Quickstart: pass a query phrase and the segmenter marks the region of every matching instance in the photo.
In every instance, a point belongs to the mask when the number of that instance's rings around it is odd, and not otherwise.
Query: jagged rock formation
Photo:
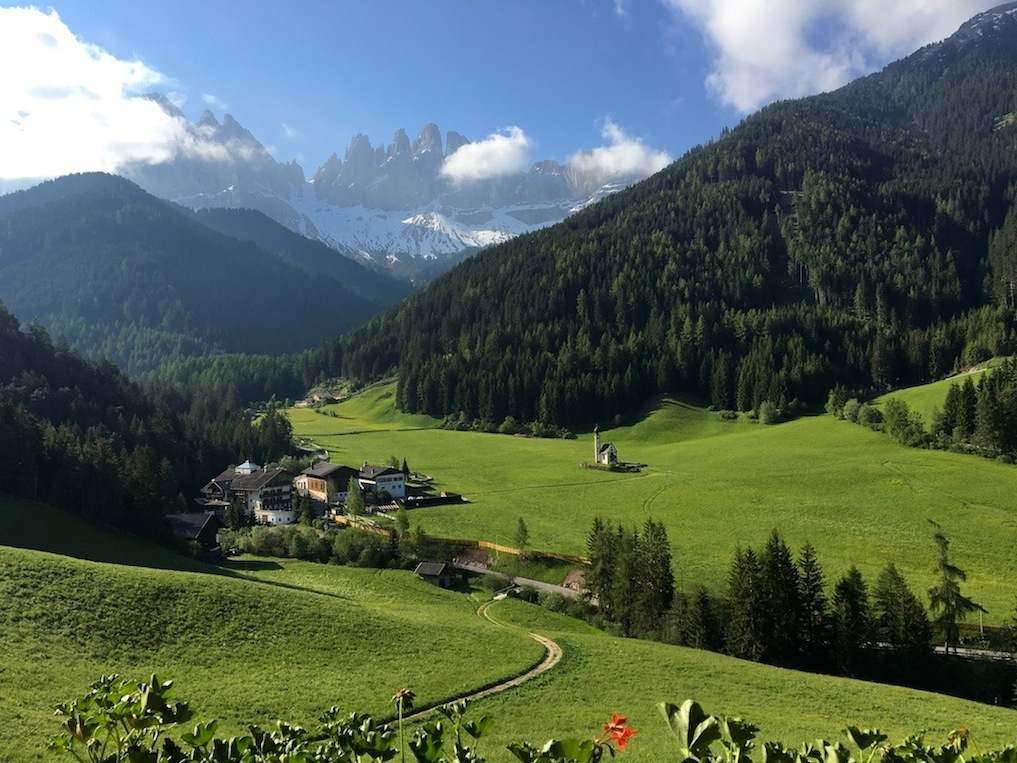
[[[255,137],[227,113],[221,123],[207,110],[197,122],[187,127],[193,142],[209,148],[176,157],[162,164],[136,164],[122,173],[155,195],[192,207],[249,207],[262,212],[295,231],[324,242],[347,255],[385,262],[449,257],[453,263],[467,253],[564,219],[570,214],[642,177],[602,178],[553,161],[538,161],[525,173],[459,184],[441,174],[445,160],[471,142],[461,134],[450,130],[443,141],[438,125],[427,123],[412,142],[404,129],[397,130],[388,146],[374,146],[365,134],[354,135],[342,158],[333,153],[307,182],[300,165],[278,163]],[[154,94],[152,98],[173,116],[184,117],[166,98]]]

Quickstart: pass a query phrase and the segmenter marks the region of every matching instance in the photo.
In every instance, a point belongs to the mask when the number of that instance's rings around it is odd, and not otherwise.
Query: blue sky
[[[309,176],[334,151],[342,157],[353,133],[366,133],[374,144],[389,143],[396,128],[404,127],[411,137],[428,121],[478,142],[492,135],[524,141],[526,159],[568,159],[581,151],[620,146],[653,157],[677,157],[771,100],[828,90],[953,32],[967,18],[999,0],[671,0],[357,1],[178,0],[172,1],[60,0],[31,11],[0,1],[0,178],[42,177],[85,169],[112,169],[123,159],[163,160],[180,133],[130,102],[147,89],[168,94],[193,121],[208,107],[220,118],[228,111],[285,162],[295,158]]]

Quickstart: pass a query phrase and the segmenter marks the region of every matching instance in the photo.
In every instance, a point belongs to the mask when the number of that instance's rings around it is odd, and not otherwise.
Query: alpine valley
[[[771,104],[647,178],[594,176],[573,163],[538,162],[527,173],[463,185],[442,170],[469,142],[432,125],[380,148],[361,135],[308,178],[297,164],[283,164],[235,119],[207,114],[186,129],[206,155],[67,176],[0,197],[0,746],[0,761],[39,761],[48,739],[65,760],[396,760],[405,740],[417,760],[590,762],[626,747],[623,760],[778,761],[1013,763],[1015,736],[1014,604],[1017,552],[1017,1],[975,16],[950,37],[832,92]],[[796,752],[761,739],[828,739],[847,724],[850,748],[821,741]],[[170,678],[195,707],[167,704]],[[695,696],[726,718],[707,717],[698,704],[668,705]],[[166,113],[184,118],[165,97],[152,96]],[[561,737],[541,752],[526,742]]]

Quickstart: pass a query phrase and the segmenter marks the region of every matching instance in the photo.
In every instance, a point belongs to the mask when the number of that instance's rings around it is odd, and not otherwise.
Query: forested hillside
[[[405,294],[405,288],[348,260],[327,271],[316,249],[310,255],[289,240],[262,230],[270,242],[265,248],[209,229],[191,213],[147,194],[128,181],[109,175],[93,174],[62,178],[0,199],[0,298],[22,323],[37,319],[55,336],[64,336],[77,349],[93,357],[101,354],[133,375],[177,359],[225,351],[279,354],[307,349],[352,328]],[[337,278],[351,281],[352,290]],[[380,299],[391,290],[391,299]]]
[[[161,516],[167,511],[184,509],[184,503],[205,481],[242,455],[266,462],[281,457],[290,447],[291,429],[286,419],[272,410],[255,425],[247,414],[222,404],[195,405],[178,412],[166,402],[144,392],[107,361],[88,362],[62,341],[55,343],[38,323],[21,332],[17,320],[0,304],[0,493],[56,504],[94,520],[152,536],[161,534]]]
[[[487,250],[341,341],[329,354],[348,377],[371,378],[399,368],[398,405],[406,411],[442,415],[459,412],[497,425],[505,416],[562,424],[608,418],[656,392],[679,389],[701,394],[717,408],[751,410],[766,400],[785,410],[795,401],[820,404],[835,383],[861,389],[924,381],[976,361],[1015,350],[1013,278],[1017,265],[1014,189],[1017,172],[1017,20],[1002,14],[992,24],[978,17],[949,39],[833,93],[772,105],[650,179],[554,227]]]

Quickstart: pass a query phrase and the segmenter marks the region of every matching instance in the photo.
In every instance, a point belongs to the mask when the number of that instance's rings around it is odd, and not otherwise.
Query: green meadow
[[[0,710],[8,722],[0,733],[0,761],[52,760],[43,749],[56,727],[52,705],[84,692],[91,681],[109,671],[140,678],[155,672],[175,680],[178,696],[191,702],[199,719],[220,718],[226,733],[239,732],[247,721],[267,724],[278,718],[307,724],[331,704],[390,717],[392,692],[404,686],[415,690],[419,705],[435,703],[521,672],[540,659],[542,649],[525,634],[536,631],[557,640],[565,655],[555,668],[524,685],[474,703],[473,714],[491,714],[497,720],[481,751],[494,763],[513,761],[503,745],[523,739],[539,744],[552,736],[594,736],[613,711],[627,715],[637,732],[624,756],[633,763],[650,763],[668,758],[673,748],[655,703],[695,697],[711,712],[742,715],[760,727],[762,736],[795,744],[821,736],[837,739],[844,725],[880,726],[898,736],[923,728],[936,740],[954,728],[968,724],[982,748],[1012,742],[1017,712],[905,689],[783,670],[694,650],[612,637],[584,624],[514,600],[497,601],[490,610],[496,624],[477,616],[479,593],[439,591],[406,572],[361,570],[282,560],[244,558],[225,568],[204,568],[130,538],[110,535],[105,541],[106,553],[121,548],[124,557],[168,564],[166,569],[80,559],[103,532],[83,533],[81,548],[57,531],[62,554],[16,547],[33,533],[6,531],[0,549]],[[29,517],[55,528],[76,523],[56,510],[0,499],[3,526],[24,528]]]
[[[730,423],[688,400],[659,398],[630,424],[602,431],[602,440],[616,443],[622,460],[649,464],[640,474],[615,474],[580,468],[580,462],[592,460],[592,433],[581,433],[577,440],[549,440],[422,428],[421,416],[405,417],[392,409],[394,386],[377,386],[344,403],[327,407],[338,419],[306,409],[289,411],[295,429],[329,450],[333,461],[354,465],[405,458],[412,469],[434,476],[436,489],[462,492],[471,503],[411,511],[411,523],[437,535],[488,540],[510,545],[518,517],[525,519],[532,548],[575,554],[584,554],[587,533],[596,515],[631,526],[651,518],[665,522],[673,549],[676,583],[687,588],[701,583],[716,590],[722,588],[736,547],[761,546],[775,527],[794,549],[809,541],[816,547],[830,585],[854,563],[872,584],[887,561],[893,560],[920,596],[931,586],[935,551],[929,519],[939,522],[950,540],[953,560],[969,574],[965,591],[990,610],[984,622],[998,624],[1011,621],[1017,592],[1017,468],[961,454],[907,449],[888,437],[828,416],[807,417],[771,427],[743,420]]]
[[[484,593],[439,591],[407,572],[352,569],[285,560],[242,558],[222,567],[208,566],[125,535],[95,527],[56,509],[0,496],[0,711],[9,722],[0,733],[0,761],[43,760],[46,741],[56,728],[52,705],[81,693],[102,673],[170,677],[203,718],[219,717],[228,731],[281,718],[307,724],[331,704],[388,716],[395,689],[413,688],[421,705],[431,705],[523,672],[541,659],[542,649],[526,633],[538,632],[557,640],[565,654],[559,666],[522,686],[478,702],[474,712],[495,714],[497,722],[483,749],[491,761],[510,761],[506,742],[596,733],[612,712],[624,713],[639,732],[624,755],[635,763],[661,760],[672,748],[655,703],[696,697],[709,712],[741,715],[761,727],[761,736],[794,744],[821,736],[835,739],[846,724],[879,725],[896,736],[927,728],[930,741],[961,725],[971,726],[982,748],[1014,741],[1017,712],[904,689],[784,670],[693,650],[614,637],[513,599],[495,603],[490,612],[500,625],[476,616]],[[624,459],[649,464],[639,475],[613,474],[579,468],[593,454],[590,432],[570,441],[442,431],[431,419],[394,412],[391,385],[380,385],[330,409],[336,416],[292,409],[294,428],[349,464],[405,458],[413,469],[435,476],[435,488],[463,492],[470,504],[411,511],[411,520],[431,533],[510,542],[519,516],[526,519],[532,547],[581,554],[594,515],[631,525],[652,516],[668,526],[678,584],[722,587],[736,546],[761,545],[774,526],[796,547],[808,539],[818,550],[830,582],[856,563],[871,582],[887,559],[893,559],[921,595],[930,585],[934,550],[927,518],[941,523],[950,538],[953,558],[970,576],[965,591],[991,610],[986,622],[1008,622],[1014,610],[1017,524],[1011,498],[1017,487],[1017,468],[963,455],[905,449],[889,438],[825,415],[770,427],[742,420],[730,424],[688,400],[658,399],[630,423],[604,432]],[[535,575],[561,574],[551,566]]]
[[[61,512],[21,502],[0,499],[0,621],[0,712],[7,721],[0,733],[0,760],[42,760],[46,739],[56,731],[52,706],[83,692],[98,676],[112,672],[139,678],[155,673],[175,680],[180,694],[208,717],[219,717],[238,732],[246,721],[272,723],[277,717],[308,724],[330,705],[387,715],[393,692],[403,686],[413,686],[421,705],[439,703],[461,693],[523,672],[542,658],[543,649],[519,630],[497,629],[476,616],[477,600],[428,585],[407,572],[352,569],[264,559],[242,559],[224,568],[207,567],[124,536],[109,536],[90,528],[75,549],[71,533],[83,526]],[[40,545],[31,524],[51,527],[59,554],[19,547]],[[92,555],[95,542],[108,561],[98,562],[74,557]],[[130,564],[109,563],[116,547]]]
[[[934,410],[942,410],[949,388],[954,384],[963,384],[966,378],[970,378],[973,384],[977,385],[981,378],[1001,361],[993,360],[986,364],[945,379],[927,384],[896,390],[876,398],[873,402],[877,407],[890,398],[899,399],[907,403],[910,409],[921,415],[927,427],[931,423]]]
[[[777,739],[795,747],[818,738],[846,742],[842,732],[846,726],[879,727],[896,739],[925,728],[928,742],[942,743],[951,730],[967,724],[981,749],[1013,742],[1017,711],[902,688],[781,669],[701,651],[608,636],[562,616],[509,599],[492,606],[491,613],[497,618],[549,636],[564,649],[563,661],[552,671],[510,692],[483,699],[476,704],[475,712],[492,714],[497,721],[483,749],[491,752],[520,737],[537,744],[558,735],[593,736],[615,711],[626,716],[637,733],[619,759],[633,763],[653,763],[679,759],[677,748],[656,706],[661,700],[679,704],[686,698],[696,698],[708,713],[741,716],[760,728],[758,740]]]

